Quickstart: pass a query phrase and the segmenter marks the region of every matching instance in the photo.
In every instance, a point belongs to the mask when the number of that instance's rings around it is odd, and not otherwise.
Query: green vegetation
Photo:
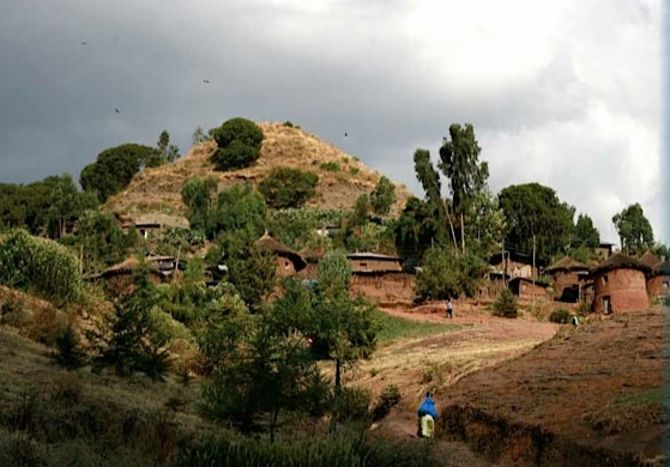
[[[258,188],[260,192],[264,197],[267,205],[272,208],[278,209],[291,208],[299,208],[314,195],[316,186],[318,182],[318,176],[311,172],[307,172],[297,169],[285,167],[272,168],[270,173],[261,181]]]
[[[210,134],[217,143],[219,149],[213,154],[212,159],[217,169],[222,171],[239,169],[247,167],[255,162],[260,155],[260,150],[263,137],[262,130],[252,121],[242,118],[233,118],[223,123],[220,127],[210,130]]]
[[[463,255],[452,248],[437,248],[426,251],[421,271],[417,274],[417,293],[421,296],[428,298],[439,299],[455,298],[463,295],[471,297],[477,293],[478,287],[488,270],[488,265],[477,256],[472,254]]]
[[[561,324],[567,324],[571,322],[573,316],[568,310],[564,309],[559,309],[552,312],[549,317],[549,321],[554,323]]]
[[[595,227],[591,218],[585,214],[580,214],[575,225],[572,243],[572,247],[577,248],[581,247],[594,248],[598,246],[600,242],[600,236],[598,231]]]
[[[186,216],[192,229],[205,231],[207,226],[213,203],[217,187],[216,179],[210,178],[193,177],[184,184],[181,191],[181,196],[183,201],[187,208]]]
[[[493,315],[495,316],[507,318],[516,318],[518,315],[518,307],[517,303],[516,298],[509,289],[505,289],[499,296],[497,300],[493,303]]]
[[[377,340],[382,343],[409,338],[415,338],[455,331],[459,329],[458,325],[415,321],[399,317],[394,316],[379,310],[374,310],[373,315],[378,327]]]
[[[17,230],[12,232],[0,241],[0,284],[13,288],[29,291],[54,302],[59,306],[77,301],[82,297],[82,287],[78,261],[66,248],[52,241],[31,237],[26,231]]]
[[[106,267],[124,260],[136,246],[138,239],[137,233],[133,226],[125,234],[111,213],[100,211],[88,211],[80,218],[78,235],[70,240],[81,254],[83,271],[87,273],[95,273]]]
[[[652,248],[654,245],[654,237],[651,225],[645,216],[642,208],[638,202],[624,209],[613,216],[612,220],[619,235],[622,247],[628,254],[637,255],[643,254],[645,250]]]
[[[336,162],[331,161],[329,162],[325,162],[320,164],[319,166],[321,170],[332,172],[339,172],[340,170],[340,165]]]
[[[391,409],[399,403],[401,398],[401,394],[399,388],[395,385],[391,384],[384,387],[372,412],[372,418],[375,422],[385,417],[389,413]]]
[[[162,163],[167,163],[174,162],[179,156],[179,149],[176,145],[170,144],[170,136],[167,130],[163,130],[160,135],[157,143],[157,147],[160,157]]]
[[[80,175],[80,184],[85,191],[97,194],[99,201],[104,202],[109,197],[123,190],[143,167],[156,167],[163,163],[160,152],[155,148],[131,143],[107,149],[99,154],[95,162],[88,165],[83,168]]]
[[[370,203],[375,214],[382,215],[387,215],[396,200],[395,187],[391,181],[386,176],[381,176],[370,196]]]

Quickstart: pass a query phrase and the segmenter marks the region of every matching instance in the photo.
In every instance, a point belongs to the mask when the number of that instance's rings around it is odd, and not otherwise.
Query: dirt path
[[[511,319],[496,318],[482,312],[460,312],[452,319],[447,319],[441,312],[409,312],[396,308],[382,310],[394,316],[417,321],[454,324],[462,327],[456,330],[383,344],[368,361],[362,362],[347,378],[351,384],[369,389],[375,398],[389,383],[398,386],[402,396],[400,403],[378,424],[372,427],[374,431],[387,438],[405,439],[416,435],[415,411],[427,389],[433,392],[439,409],[443,408],[451,385],[472,372],[495,365],[524,353],[552,337],[557,329],[557,325],[522,319]],[[464,466],[492,465],[473,453],[463,443],[437,440],[432,443],[438,458],[444,460],[444,465]]]

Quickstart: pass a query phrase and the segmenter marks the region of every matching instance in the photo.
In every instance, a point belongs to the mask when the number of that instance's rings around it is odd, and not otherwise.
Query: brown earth
[[[663,340],[665,310],[660,306],[646,311],[614,315],[609,318],[595,320],[577,328],[565,325],[556,336],[531,351],[493,367],[465,376],[446,392],[441,420],[442,433],[446,439],[464,441],[491,460],[516,465],[638,465],[660,465],[663,461],[662,441],[668,422],[667,412],[663,408],[663,369],[668,357]]]
[[[220,190],[240,181],[248,181],[256,185],[275,167],[285,166],[298,168],[316,173],[319,177],[316,194],[306,205],[327,209],[351,209],[359,195],[371,192],[381,175],[335,146],[302,129],[286,127],[278,123],[260,123],[264,136],[259,159],[253,166],[240,170],[225,172],[215,171],[209,159],[216,149],[216,143],[209,141],[195,146],[182,158],[172,163],[156,168],[146,169],[135,176],[127,188],[107,201],[106,207],[115,213],[127,215],[134,220],[157,220],[167,224],[186,225],[180,192],[183,185],[189,178],[196,176],[217,178]],[[397,185],[396,190],[397,200],[390,214],[395,215],[401,210],[410,194],[404,185]],[[336,163],[340,169],[332,172],[321,167],[322,163]]]

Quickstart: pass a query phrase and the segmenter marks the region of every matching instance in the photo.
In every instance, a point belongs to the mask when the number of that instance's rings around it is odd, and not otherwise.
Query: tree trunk
[[[462,211],[460,214],[460,219],[461,237],[461,241],[462,253],[465,254],[465,241],[464,220],[464,214]]]
[[[274,443],[275,439],[275,430],[277,423],[279,409],[273,409],[271,420],[270,429],[270,433],[271,443]]]
[[[336,359],[336,364],[335,385],[335,391],[337,395],[340,391],[341,387],[341,361],[338,357],[338,359]]]
[[[455,247],[458,248],[458,245],[455,233],[454,225],[451,216],[448,206],[445,206],[446,213],[449,225],[452,238]]]

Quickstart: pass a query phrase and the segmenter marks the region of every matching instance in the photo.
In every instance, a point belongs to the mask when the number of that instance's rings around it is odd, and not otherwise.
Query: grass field
[[[402,339],[422,337],[430,335],[456,331],[463,327],[459,325],[447,324],[442,324],[414,321],[390,315],[379,310],[375,310],[374,315],[381,328],[377,336],[378,342],[388,342]]]

